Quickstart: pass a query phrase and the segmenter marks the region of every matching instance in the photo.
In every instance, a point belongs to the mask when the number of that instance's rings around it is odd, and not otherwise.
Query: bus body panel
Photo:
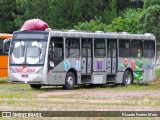
[[[142,57],[142,61],[143,65],[142,67],[142,71],[138,71],[139,72],[142,72],[143,74],[143,80],[140,80],[141,84],[142,82],[144,83],[149,82],[155,80],[156,76],[155,72],[156,68],[156,64],[154,58],[153,59],[145,58]],[[119,65],[118,66],[118,71],[124,73],[125,70],[129,68],[130,68],[130,69],[133,74],[133,78],[134,78],[134,77],[135,72],[137,72],[135,69],[136,65],[137,58],[119,58],[118,61]],[[124,65],[126,60],[128,61],[128,65],[126,66]],[[133,79],[133,83],[137,83],[138,82],[134,79]],[[119,80],[116,82],[119,83],[118,81],[121,81],[121,80],[116,79]]]
[[[143,58],[143,65],[144,73],[143,78],[144,76],[143,82],[147,83],[148,82],[155,80],[156,76],[156,64],[155,60],[156,62],[155,58],[151,59],[152,58]]]
[[[27,84],[25,83],[30,84],[36,84],[45,85],[49,85],[47,81],[47,75],[37,74],[38,75],[32,74],[30,74],[30,75],[22,73],[10,73],[8,77],[9,82],[11,83],[22,84]],[[23,78],[21,77],[25,75],[28,75],[28,77],[30,78]]]
[[[107,71],[106,73],[106,71],[103,71],[99,72],[93,72],[92,77],[92,84],[106,84]]]
[[[8,77],[11,84],[12,83],[26,83],[41,84],[48,84],[46,79],[43,78],[48,75],[42,74],[43,72],[43,67],[36,67],[20,66],[10,66],[9,69],[9,73],[10,73]]]
[[[66,73],[60,72],[56,72],[50,71],[48,74],[48,84],[51,85],[65,85],[65,77]]]
[[[8,56],[0,56],[0,68],[5,69],[9,68],[8,67]]]
[[[64,64],[63,66],[64,62],[62,62],[60,63],[47,73],[48,75],[48,84],[52,84],[59,85],[57,84],[62,85],[66,84],[65,83],[64,79],[65,81],[65,76],[67,71],[64,71]]]
[[[8,75],[8,70],[7,72],[8,66],[8,56],[0,56],[0,77],[7,77]]]
[[[5,38],[3,39],[10,38],[12,37],[12,34],[0,33],[0,38]]]
[[[116,82],[116,83],[120,84],[123,83],[123,77],[124,71],[119,71],[118,73],[117,71]]]

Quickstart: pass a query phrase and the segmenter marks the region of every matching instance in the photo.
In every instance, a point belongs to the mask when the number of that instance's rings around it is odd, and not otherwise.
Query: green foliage
[[[73,28],[73,26],[79,22],[83,22],[88,21],[92,19],[94,19],[95,16],[99,17],[107,15],[105,14],[107,3],[103,0],[97,0],[99,1],[92,0],[88,1],[74,0],[31,0],[16,0],[16,4],[18,12],[18,14],[11,14],[13,15],[15,19],[14,20],[15,26],[18,28],[20,28],[26,20],[30,19],[37,18],[41,19],[47,22],[51,28],[60,29],[68,29]],[[107,19],[104,17],[103,21],[105,21]],[[114,1],[116,0],[111,0]]]
[[[14,22],[16,26],[16,27],[20,29],[20,28],[26,20],[30,19],[37,18],[41,19],[47,22],[48,22],[49,18],[48,19],[49,5],[51,4],[52,0],[16,0],[17,10],[20,12],[17,14],[13,14],[14,18],[15,16]]]
[[[0,0],[0,32],[6,32],[11,33],[13,32],[15,28],[14,24],[13,20],[14,22],[14,16],[13,18],[12,13],[15,13],[16,11],[15,7],[16,5],[16,0]]]
[[[110,32],[123,32],[123,31],[131,33],[138,33],[137,24],[138,26],[138,19],[140,15],[142,10],[141,9],[135,10],[137,9],[127,9],[123,12],[122,12],[120,16],[114,19],[110,25],[105,25],[107,24],[102,23],[102,19],[100,18],[101,19],[94,18],[96,19],[90,20],[88,23],[87,21],[83,23],[84,22],[79,22],[77,26],[74,26],[74,29],[83,30],[96,31],[98,30]]]
[[[105,10],[101,19],[102,22],[108,24],[110,24],[113,19],[117,17],[117,0],[109,0],[109,2],[108,2],[106,10]]]
[[[117,0],[117,9],[118,13],[119,13],[124,10],[128,8],[143,8],[143,0]]]
[[[108,25],[106,31],[113,32],[123,32],[123,31],[131,33],[138,33],[137,27],[138,23],[138,18],[141,13],[141,9],[135,10],[137,9],[127,9],[121,14],[122,15],[114,19],[110,25]]]
[[[0,17],[0,32],[12,32],[16,30],[21,29],[20,28],[26,20],[30,19],[37,18],[41,19],[48,23],[51,28],[60,29],[72,29],[74,25],[78,24],[78,22],[82,23],[85,22],[89,22],[95,18],[101,18],[101,22],[106,24],[110,24],[113,19],[117,17],[117,12],[120,13],[120,11],[128,7],[132,6],[133,1],[129,0],[82,0],[32,0],[0,0],[0,12],[1,10]],[[138,0],[138,4],[140,0]],[[133,6],[135,6],[134,3]]]
[[[147,32],[155,34],[157,39],[157,49],[156,54],[157,52],[157,59],[160,54],[160,46],[159,48],[160,40],[160,28],[159,30],[160,24],[159,22],[160,18],[159,14],[160,12],[160,0],[144,0],[144,9],[139,19],[140,26],[138,27],[140,28],[138,28],[141,33],[143,33]]]
[[[138,28],[141,33],[145,33],[147,32],[155,34],[158,40],[160,40],[160,28],[159,30],[160,26],[160,21],[159,23],[160,19],[160,15],[159,17],[160,10],[160,6],[158,5],[155,5],[151,6],[143,10],[143,11],[139,18],[139,23],[140,23],[138,27]]]
[[[4,79],[0,79],[0,84],[4,84],[8,83],[8,79],[6,78],[2,78]]]
[[[88,21],[90,22],[85,21],[87,22],[79,22],[77,26],[76,24],[74,27],[74,29],[79,30],[85,30],[94,32],[95,31],[105,31],[105,30],[107,26],[107,25],[101,22],[101,18],[97,19],[99,18],[95,18],[95,19]]]
[[[160,5],[160,0],[144,0],[144,8],[145,8],[155,5]]]
[[[96,0],[83,0],[85,1],[77,0],[54,0],[54,5],[51,5],[54,7],[50,7],[50,11],[49,13],[51,22],[50,20],[50,23],[51,27],[61,29],[66,28],[70,29],[71,28],[79,22],[83,22],[88,21],[92,19],[94,19],[95,15],[97,17],[103,16],[106,9],[106,3],[102,0],[94,1]]]

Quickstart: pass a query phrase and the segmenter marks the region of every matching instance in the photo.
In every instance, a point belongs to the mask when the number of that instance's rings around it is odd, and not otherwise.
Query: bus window
[[[107,49],[108,53],[107,51],[107,57],[114,57],[114,59],[117,55],[116,48],[117,50],[117,41],[115,40],[107,40]]]
[[[3,39],[0,39],[0,55],[4,55],[3,50]]]
[[[28,40],[23,41],[19,40],[15,40],[12,44],[11,49],[11,53],[10,51],[11,57],[11,64],[42,64],[44,63],[44,59],[46,46],[46,42],[44,41],[39,40],[31,41],[26,41]]]
[[[4,55],[8,55],[10,45],[11,39],[12,38],[6,38],[8,39],[4,39],[3,44],[3,53]]]
[[[35,46],[29,46],[27,50],[26,57],[27,55],[26,62],[29,64],[35,64],[39,62],[41,58],[41,49],[39,47]],[[33,53],[33,51],[34,51],[34,52]]]
[[[71,58],[79,57],[80,55],[80,44],[79,39],[67,38],[66,41],[66,57]]]
[[[134,40],[131,42],[131,46],[132,50],[131,48],[132,57],[136,58],[138,55],[138,50],[140,50],[141,56],[142,57],[143,56],[142,51],[142,41],[140,40]]]
[[[119,57],[130,57],[130,40],[119,40]]]
[[[61,62],[63,61],[63,55],[64,57],[63,50],[64,50],[63,47],[63,38],[61,37],[52,37],[51,40],[49,50],[49,54],[48,58],[49,56],[50,66],[52,66],[48,69],[51,69],[55,66],[56,66]],[[52,65],[52,61],[54,64],[54,65]]]
[[[86,47],[87,49],[87,44],[85,40],[82,40],[82,57],[86,57],[87,55],[87,50]]]
[[[53,59],[60,60],[64,59],[63,58],[63,38],[58,38],[56,39],[55,37],[54,42],[54,46],[53,55]]]
[[[146,58],[153,58],[155,54],[155,42],[153,41],[144,41],[144,51],[143,51],[145,59]]]
[[[82,39],[82,57],[88,57],[86,56],[91,57],[91,47],[92,43],[91,40],[88,40],[88,42],[84,39]]]
[[[105,39],[95,39],[94,44],[94,53],[95,57],[105,57],[106,54],[105,49]]]

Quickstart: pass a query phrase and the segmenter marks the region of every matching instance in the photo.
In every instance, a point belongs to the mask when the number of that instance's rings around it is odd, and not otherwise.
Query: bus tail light
[[[43,72],[43,68],[40,68],[36,73],[38,74],[42,74]]]

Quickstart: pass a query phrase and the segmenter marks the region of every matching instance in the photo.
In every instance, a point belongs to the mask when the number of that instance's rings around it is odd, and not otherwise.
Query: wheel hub
[[[73,77],[69,76],[67,80],[70,87],[71,86],[73,85]]]
[[[127,84],[130,84],[131,80],[130,75],[128,73],[126,76],[126,80],[125,78]]]

